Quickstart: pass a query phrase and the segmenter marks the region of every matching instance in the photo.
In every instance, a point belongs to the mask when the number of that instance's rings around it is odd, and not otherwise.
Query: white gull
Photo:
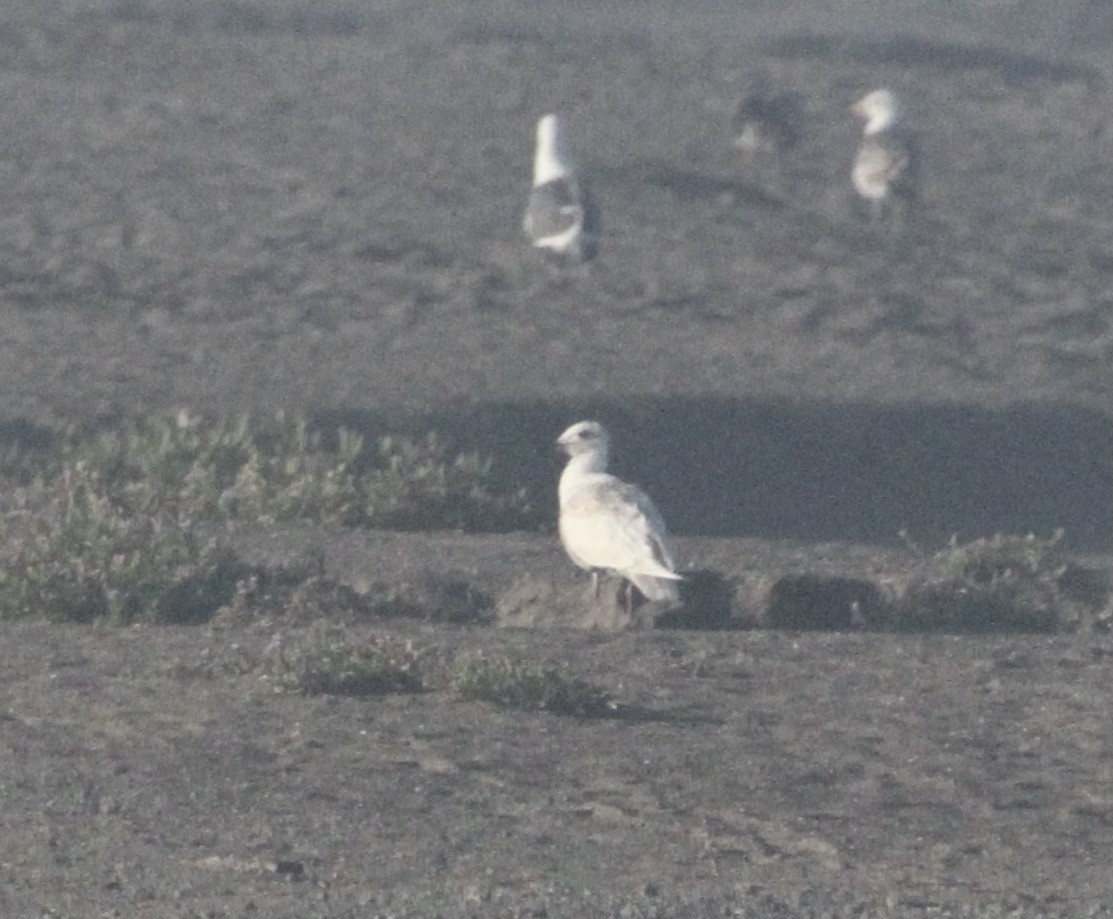
[[[916,197],[916,160],[911,137],[900,123],[901,107],[896,95],[890,89],[878,89],[867,94],[852,107],[853,114],[864,120],[863,138],[856,155],[851,176],[856,191],[870,203],[872,219],[876,222],[882,215],[888,203],[903,205]]]
[[[556,442],[570,458],[559,480],[559,534],[566,552],[576,565],[592,572],[595,591],[598,596],[598,575],[601,570],[613,570],[627,581],[626,604],[628,610],[633,607],[632,584],[650,601],[679,601],[678,575],[668,544],[665,524],[655,505],[644,491],[606,472],[609,456],[609,435],[602,425],[592,420],[571,425]]]

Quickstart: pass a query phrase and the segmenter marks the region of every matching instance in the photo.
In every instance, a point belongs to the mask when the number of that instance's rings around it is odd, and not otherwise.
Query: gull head
[[[895,94],[890,89],[877,89],[865,95],[852,108],[852,112],[857,116],[865,121],[864,134],[868,136],[882,132],[893,126],[900,119],[900,104]]]
[[[605,466],[609,449],[609,436],[606,430],[600,423],[593,421],[585,421],[574,424],[564,431],[557,440],[557,446],[572,458],[586,455],[596,457],[596,465]]]
[[[562,119],[557,114],[546,114],[537,122],[533,182],[535,187],[574,174],[574,167],[569,148],[570,144],[566,127]]]

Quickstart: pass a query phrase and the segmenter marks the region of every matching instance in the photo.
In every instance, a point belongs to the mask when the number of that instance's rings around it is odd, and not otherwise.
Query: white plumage
[[[579,176],[572,158],[567,130],[559,116],[550,113],[540,119],[537,126],[532,186],[523,219],[523,230],[536,249],[577,262],[588,262],[597,254],[600,232],[600,219],[594,200]]]
[[[873,219],[878,219],[888,203],[898,199],[902,203],[916,196],[916,160],[911,137],[900,125],[901,109],[896,95],[889,89],[878,89],[867,94],[853,106],[852,112],[864,121],[863,138],[856,155],[851,177],[856,191],[869,202]]]
[[[613,570],[628,581],[626,600],[628,608],[632,605],[631,583],[650,601],[679,601],[677,582],[683,578],[676,573],[663,518],[645,491],[606,472],[609,455],[609,437],[602,424],[586,420],[569,427],[556,442],[570,457],[559,481],[559,533],[565,549],[575,565],[591,571],[598,592],[598,571]]]

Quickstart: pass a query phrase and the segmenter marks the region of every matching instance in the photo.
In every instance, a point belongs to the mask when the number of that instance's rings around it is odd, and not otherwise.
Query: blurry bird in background
[[[767,77],[759,75],[752,78],[750,88],[739,101],[732,118],[732,144],[750,164],[761,158],[768,158],[784,152],[796,146],[800,139],[802,115],[802,105],[798,94],[786,91],[778,91],[771,88]]]
[[[601,226],[598,210],[591,195],[578,173],[571,155],[567,130],[559,115],[547,114],[537,123],[533,179],[522,226],[533,247],[566,261],[585,263],[595,258],[598,249]]]
[[[908,207],[917,201],[919,165],[914,137],[903,124],[901,106],[896,94],[888,89],[877,89],[865,95],[852,108],[853,114],[864,122],[863,136],[853,164],[851,176],[854,189],[869,203],[871,220],[875,225],[888,214],[896,224],[903,222]]]

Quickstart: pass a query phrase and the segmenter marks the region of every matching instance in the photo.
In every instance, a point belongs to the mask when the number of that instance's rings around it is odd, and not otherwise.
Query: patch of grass
[[[158,425],[126,435],[105,436],[84,446],[63,443],[53,467],[46,463],[39,478],[28,476],[8,492],[6,513],[0,517],[0,619],[40,615],[71,621],[108,619],[123,623],[146,621],[240,623],[271,615],[302,622],[322,617],[411,616],[457,621],[477,621],[489,612],[490,601],[463,580],[445,577],[434,583],[360,593],[324,577],[322,562],[269,569],[248,566],[214,540],[198,537],[197,517],[220,516],[229,489],[243,482],[243,464],[262,448],[245,449],[245,427],[220,428],[202,437],[185,417],[175,426]],[[331,478],[327,467],[322,475],[311,475],[319,497]],[[309,444],[300,425],[294,434],[302,444]]]
[[[151,418],[86,437],[63,425],[43,437],[46,448],[11,452],[0,460],[0,473],[17,481],[55,482],[78,465],[97,474],[106,496],[125,514],[166,514],[184,525],[200,520],[238,519],[265,522],[297,520],[317,523],[401,529],[436,529],[495,530],[516,528],[532,522],[533,514],[523,489],[505,488],[496,481],[491,460],[472,453],[455,454],[443,439],[431,433],[423,438],[385,436],[370,445],[358,434],[341,427],[330,438],[312,429],[306,419],[279,414],[269,420],[253,421],[246,417],[214,422],[184,411],[171,416]]]
[[[532,512],[523,488],[501,494],[495,484],[492,460],[473,453],[452,455],[448,445],[434,433],[422,439],[392,436],[382,437],[377,446],[376,462],[360,484],[363,512],[369,524],[400,529],[428,529],[442,527],[470,530],[496,530],[524,524]]]
[[[481,654],[466,654],[458,658],[451,666],[451,688],[463,700],[488,702],[504,708],[549,712],[562,715],[583,716],[607,715],[615,711],[615,706],[605,692],[585,681],[554,668],[533,666],[504,657],[491,658]]]
[[[345,585],[326,577],[318,567],[298,565],[255,569],[237,582],[228,602],[215,612],[210,623],[213,630],[278,621],[288,624],[305,624],[324,618],[334,621],[355,621],[382,613],[374,597],[370,598]]]
[[[448,622],[460,624],[472,624],[490,621],[493,617],[493,598],[479,590],[467,576],[449,573],[443,574],[426,573],[413,580],[408,580],[402,583],[371,583],[365,595],[368,604],[377,616],[415,619],[433,622]]]
[[[402,584],[373,582],[360,590],[336,581],[325,574],[323,559],[314,557],[289,565],[254,569],[236,585],[233,596],[214,616],[211,625],[217,628],[280,620],[286,623],[308,623],[320,618],[351,623],[369,619],[413,619],[434,622],[479,623],[491,618],[491,598],[476,590],[467,579],[450,576],[432,575]]]
[[[203,620],[229,599],[245,567],[231,554],[213,543],[200,541],[187,529],[163,517],[123,513],[106,495],[100,473],[76,462],[51,482],[24,495],[25,505],[4,520],[0,532],[3,559],[0,569],[0,619],[40,615],[75,621],[109,618],[124,623],[139,621],[189,622]]]
[[[1021,582],[1051,584],[1057,581],[1065,569],[1066,563],[1061,550],[1063,531],[1058,530],[1045,540],[1032,535],[1022,536],[1000,534],[963,543],[953,537],[947,548],[935,555],[935,563],[940,574],[945,578],[975,584],[990,585]]]
[[[915,630],[975,631],[1052,631],[1064,626],[1070,617],[1070,603],[1064,592],[1062,581],[1067,565],[1060,548],[1062,533],[1058,531],[1046,540],[1033,536],[998,535],[962,543],[956,539],[929,559],[924,571],[892,605],[888,617],[893,627]]]
[[[228,552],[195,536],[195,523],[237,519],[263,523],[295,520],[315,523],[405,529],[499,530],[531,523],[532,512],[522,490],[505,489],[496,482],[491,461],[474,454],[455,454],[440,437],[384,437],[369,447],[359,435],[341,428],[329,436],[311,429],[306,420],[280,414],[262,423],[243,418],[211,422],[184,411],[90,434],[60,424],[36,431],[34,441],[0,455],[4,515],[0,516],[0,619],[42,614],[81,622],[105,617],[121,621],[204,621],[229,603],[239,612],[273,601],[266,592],[278,582],[245,579],[251,572]],[[345,607],[382,605],[385,612],[414,608],[416,601],[395,597],[363,602],[318,579],[282,602],[313,610],[340,599]],[[445,590],[435,606],[444,619],[477,618],[490,603],[466,588]]]
[[[296,635],[276,639],[267,655],[265,674],[277,691],[314,695],[318,694],[360,696],[419,691],[424,687],[417,668],[419,655],[411,643],[383,636],[370,641],[358,640],[342,625],[319,621]]]

